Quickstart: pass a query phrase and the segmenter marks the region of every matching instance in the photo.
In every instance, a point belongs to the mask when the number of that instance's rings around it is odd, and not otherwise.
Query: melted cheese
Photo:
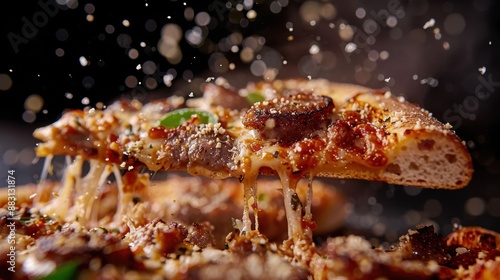
[[[243,222],[243,226],[241,230],[243,232],[248,232],[252,230],[252,223],[250,217],[249,211],[251,206],[250,203],[253,202],[252,205],[256,205],[253,208],[255,220],[255,230],[258,230],[258,205],[257,207],[258,202],[256,192],[257,194],[257,173],[253,174],[249,174],[245,177],[243,181],[244,193],[244,205],[242,221]]]
[[[45,159],[43,166],[39,184],[42,185],[45,183],[52,165],[52,161],[54,157],[54,155],[48,155]]]
[[[313,181],[313,177],[311,174],[308,183],[308,188],[306,204],[305,209],[305,213],[304,218],[310,221],[312,220],[312,213],[311,211],[312,207],[313,189],[312,185]]]
[[[302,224],[302,220],[311,221],[312,219],[311,207],[312,201],[312,174],[308,187],[307,203],[304,208],[296,193],[296,186],[301,177],[292,174],[298,170],[295,159],[300,158],[300,151],[295,152],[276,144],[261,142],[258,144],[265,143],[257,152],[253,151],[251,147],[253,142],[260,137],[259,133],[253,130],[248,130],[242,136],[238,138],[236,144],[240,152],[236,160],[241,164],[244,175],[243,183],[245,198],[245,204],[243,215],[243,230],[247,230],[251,228],[251,221],[249,218],[249,201],[253,200],[253,204],[256,224],[254,229],[258,230],[258,215],[257,177],[260,172],[261,168],[269,168],[278,174],[281,181],[284,199],[285,211],[288,228],[288,237],[294,244],[302,240],[311,240],[312,232],[308,229],[304,230]],[[305,217],[301,216],[304,209]]]
[[[77,156],[72,163],[69,164],[65,167],[64,174],[62,181],[62,188],[60,192],[54,196],[57,196],[52,200],[45,206],[41,209],[43,213],[61,220],[68,220],[70,212],[71,207],[73,202],[72,195],[75,188],[75,184],[80,177],[82,168],[84,161],[81,156]],[[69,157],[66,157],[66,162],[70,161]]]
[[[296,196],[296,192],[297,180],[295,180],[285,172],[280,171],[278,174],[282,183],[284,198],[285,211],[287,219],[288,229],[288,238],[297,241],[302,238],[303,232],[301,223],[302,217],[302,206],[296,202],[293,202]]]
[[[100,199],[99,201],[101,187],[102,189],[106,183],[108,178],[112,172],[112,166],[108,164],[108,165],[105,166],[104,170],[101,174],[101,175],[97,184],[97,189],[95,195],[94,195],[92,200],[87,206],[87,210],[86,210],[88,215],[91,215],[89,222],[92,225],[96,224],[94,225],[98,226],[98,219],[97,214],[98,216],[98,211],[94,211],[94,209],[99,209]]]
[[[125,207],[124,202],[125,198],[124,191],[124,186],[121,174],[120,175],[120,170],[116,164],[114,164],[113,167],[113,172],[116,182],[118,190],[118,204],[116,212],[113,220],[116,221],[120,221],[124,212]]]
[[[42,188],[46,181],[50,170],[52,169],[52,161],[54,157],[55,156],[51,154],[46,157],[45,158],[40,179],[40,180],[37,186],[37,190],[35,194],[35,199],[34,204],[38,204],[40,201],[40,197],[42,196],[36,194],[42,193]]]
[[[91,217],[91,213],[94,202],[99,186],[99,180],[104,172],[105,170],[105,164],[97,160],[90,160],[90,169],[86,175],[86,176],[78,180],[77,181],[76,190],[77,196],[74,207],[73,206],[75,212],[74,215],[80,220],[82,224],[87,224]]]
[[[63,171],[63,177],[61,181],[61,187],[58,193],[53,193],[54,197],[45,205],[37,204],[42,206],[40,210],[43,214],[47,215],[59,220],[69,222],[77,221],[82,225],[89,227],[99,226],[97,214],[98,215],[100,190],[107,182],[112,173],[118,188],[117,208],[111,224],[117,226],[121,223],[123,216],[127,215],[134,197],[135,188],[138,183],[145,185],[149,179],[148,174],[143,174],[128,185],[124,183],[123,177],[117,164],[108,164],[96,159],[89,159],[89,169],[85,176],[81,176],[85,161],[82,156],[77,156],[73,159],[68,156],[65,157],[66,165]],[[45,180],[47,176],[46,172],[50,167],[53,155],[46,159],[42,176]],[[38,187],[38,193],[41,193],[42,182]]]

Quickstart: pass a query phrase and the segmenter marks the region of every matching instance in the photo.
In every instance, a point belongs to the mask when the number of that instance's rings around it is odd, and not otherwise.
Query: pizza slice
[[[97,109],[75,110],[67,112],[54,124],[36,130],[34,136],[42,141],[35,150],[40,157],[59,155],[81,156],[85,160],[96,160],[127,170],[143,166],[150,170],[183,170],[193,174],[216,178],[234,177],[243,178],[250,174],[289,173],[295,177],[316,176],[388,181],[395,184],[454,189],[466,186],[472,174],[470,157],[465,147],[448,125],[441,124],[428,112],[382,90],[374,90],[358,86],[334,83],[323,80],[290,80],[256,83],[237,91],[220,78],[216,84],[205,84],[204,97],[197,100],[174,97],[145,104],[135,100],[120,100],[102,111]],[[253,103],[246,100],[261,100]]]
[[[69,219],[88,220],[89,208],[94,201],[96,190],[113,173],[120,190],[119,197],[125,200],[129,191],[147,184],[147,176],[138,170],[178,170],[214,178],[237,177],[244,185],[245,207],[242,224],[242,232],[253,230],[248,212],[253,208],[258,214],[257,179],[259,174],[278,175],[282,182],[290,239],[296,241],[309,234],[313,224],[311,216],[311,191],[304,206],[295,191],[297,181],[301,178],[326,177],[378,180],[396,184],[436,188],[456,189],[464,186],[469,182],[472,172],[471,158],[465,146],[450,128],[433,118],[430,113],[386,91],[335,83],[324,80],[280,80],[250,84],[245,88],[236,90],[222,78],[204,86],[204,96],[199,99],[169,98],[144,104],[136,100],[120,100],[102,111],[92,108],[68,111],[54,124],[36,130],[33,135],[42,141],[36,148],[37,156],[48,158],[45,170],[49,169],[51,159],[55,154],[69,157],[63,187],[56,202],[46,206],[45,211],[60,218],[68,218],[68,203],[74,188],[78,194],[76,201],[78,206]],[[90,172],[83,178],[81,169],[85,161],[90,162]],[[120,220],[125,210],[119,207],[116,219]],[[257,219],[254,230],[259,228]]]

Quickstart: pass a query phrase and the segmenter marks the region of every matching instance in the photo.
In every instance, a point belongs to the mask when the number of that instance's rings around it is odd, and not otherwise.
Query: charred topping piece
[[[451,258],[447,251],[446,244],[444,240],[441,235],[435,233],[433,226],[418,227],[416,231],[410,231],[408,235],[400,239],[401,244],[409,243],[405,245],[410,247],[411,253],[407,255],[406,259],[410,259],[419,260],[426,262],[432,260],[436,261],[440,265],[446,264]]]
[[[332,120],[334,104],[331,98],[313,94],[303,94],[299,93],[294,95],[290,95],[275,99],[256,103],[248,110],[242,120],[245,127],[257,130],[264,139],[275,140],[282,144],[287,145],[303,139],[312,137],[316,131],[326,129]]]

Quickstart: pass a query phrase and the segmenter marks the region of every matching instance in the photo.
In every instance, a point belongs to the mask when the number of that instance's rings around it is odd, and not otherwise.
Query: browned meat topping
[[[334,105],[332,99],[328,97],[311,94],[299,94],[301,93],[265,101],[255,103],[246,113],[242,120],[243,124],[260,132],[265,139],[275,139],[279,142],[286,145],[303,139],[312,137],[315,132],[322,129],[325,130],[332,121]]]
[[[181,244],[188,235],[188,230],[183,226],[175,222],[168,224],[159,219],[156,219],[146,225],[138,228],[128,234],[125,239],[126,241],[130,242],[130,247],[134,255],[144,258],[150,258],[157,259],[160,257],[167,257],[169,254],[174,252],[177,246]]]
[[[434,232],[434,226],[428,226],[426,227],[418,228],[417,231],[412,231],[407,235],[400,239],[401,243],[405,246],[409,246],[408,250],[411,254],[406,255],[405,259],[413,259],[420,260],[426,262],[433,260],[437,262],[442,265],[448,262],[451,258],[447,251],[446,244],[442,237]]]
[[[183,170],[187,168],[189,170],[190,166],[202,166],[208,170],[216,172],[229,172],[234,162],[233,156],[234,139],[226,133],[224,129],[218,125],[208,124],[195,125],[187,124],[174,129],[159,127],[152,128],[149,132],[150,137],[154,139],[164,139],[163,150],[168,156],[169,162],[164,164],[167,164],[166,169],[177,170]]]
[[[230,251],[242,255],[247,255],[255,253],[262,255],[268,251],[269,247],[269,243],[267,238],[263,235],[256,231],[252,231],[245,234],[234,233],[230,233],[226,239],[227,246]]]
[[[193,223],[193,224],[186,239],[186,241],[203,249],[209,247],[215,247],[215,239],[213,233],[212,235],[213,228],[211,224],[207,222],[200,223],[202,224]]]

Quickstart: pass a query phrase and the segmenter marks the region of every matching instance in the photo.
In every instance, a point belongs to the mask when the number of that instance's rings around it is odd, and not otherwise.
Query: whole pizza
[[[120,100],[103,109],[68,110],[54,124],[36,129],[33,135],[41,141],[35,149],[38,156],[46,159],[38,185],[17,188],[15,208],[6,189],[2,197],[0,257],[3,278],[36,279],[244,279],[497,279],[500,275],[499,234],[479,228],[459,228],[449,236],[441,236],[428,226],[415,226],[389,250],[374,248],[360,236],[333,236],[320,244],[313,241],[315,235],[331,233],[340,226],[347,212],[344,197],[328,184],[312,179],[319,177],[372,180],[401,185],[431,188],[457,189],[467,185],[473,175],[471,158],[463,143],[447,124],[440,123],[427,111],[386,91],[321,80],[294,79],[252,83],[241,89],[235,89],[223,78],[205,82],[201,99],[174,96],[144,104],[136,100]],[[64,176],[54,181],[52,160],[56,157],[65,159]],[[169,175],[160,180],[154,178],[159,173]],[[10,264],[13,245],[15,265]],[[17,229],[14,238],[10,227]]]

